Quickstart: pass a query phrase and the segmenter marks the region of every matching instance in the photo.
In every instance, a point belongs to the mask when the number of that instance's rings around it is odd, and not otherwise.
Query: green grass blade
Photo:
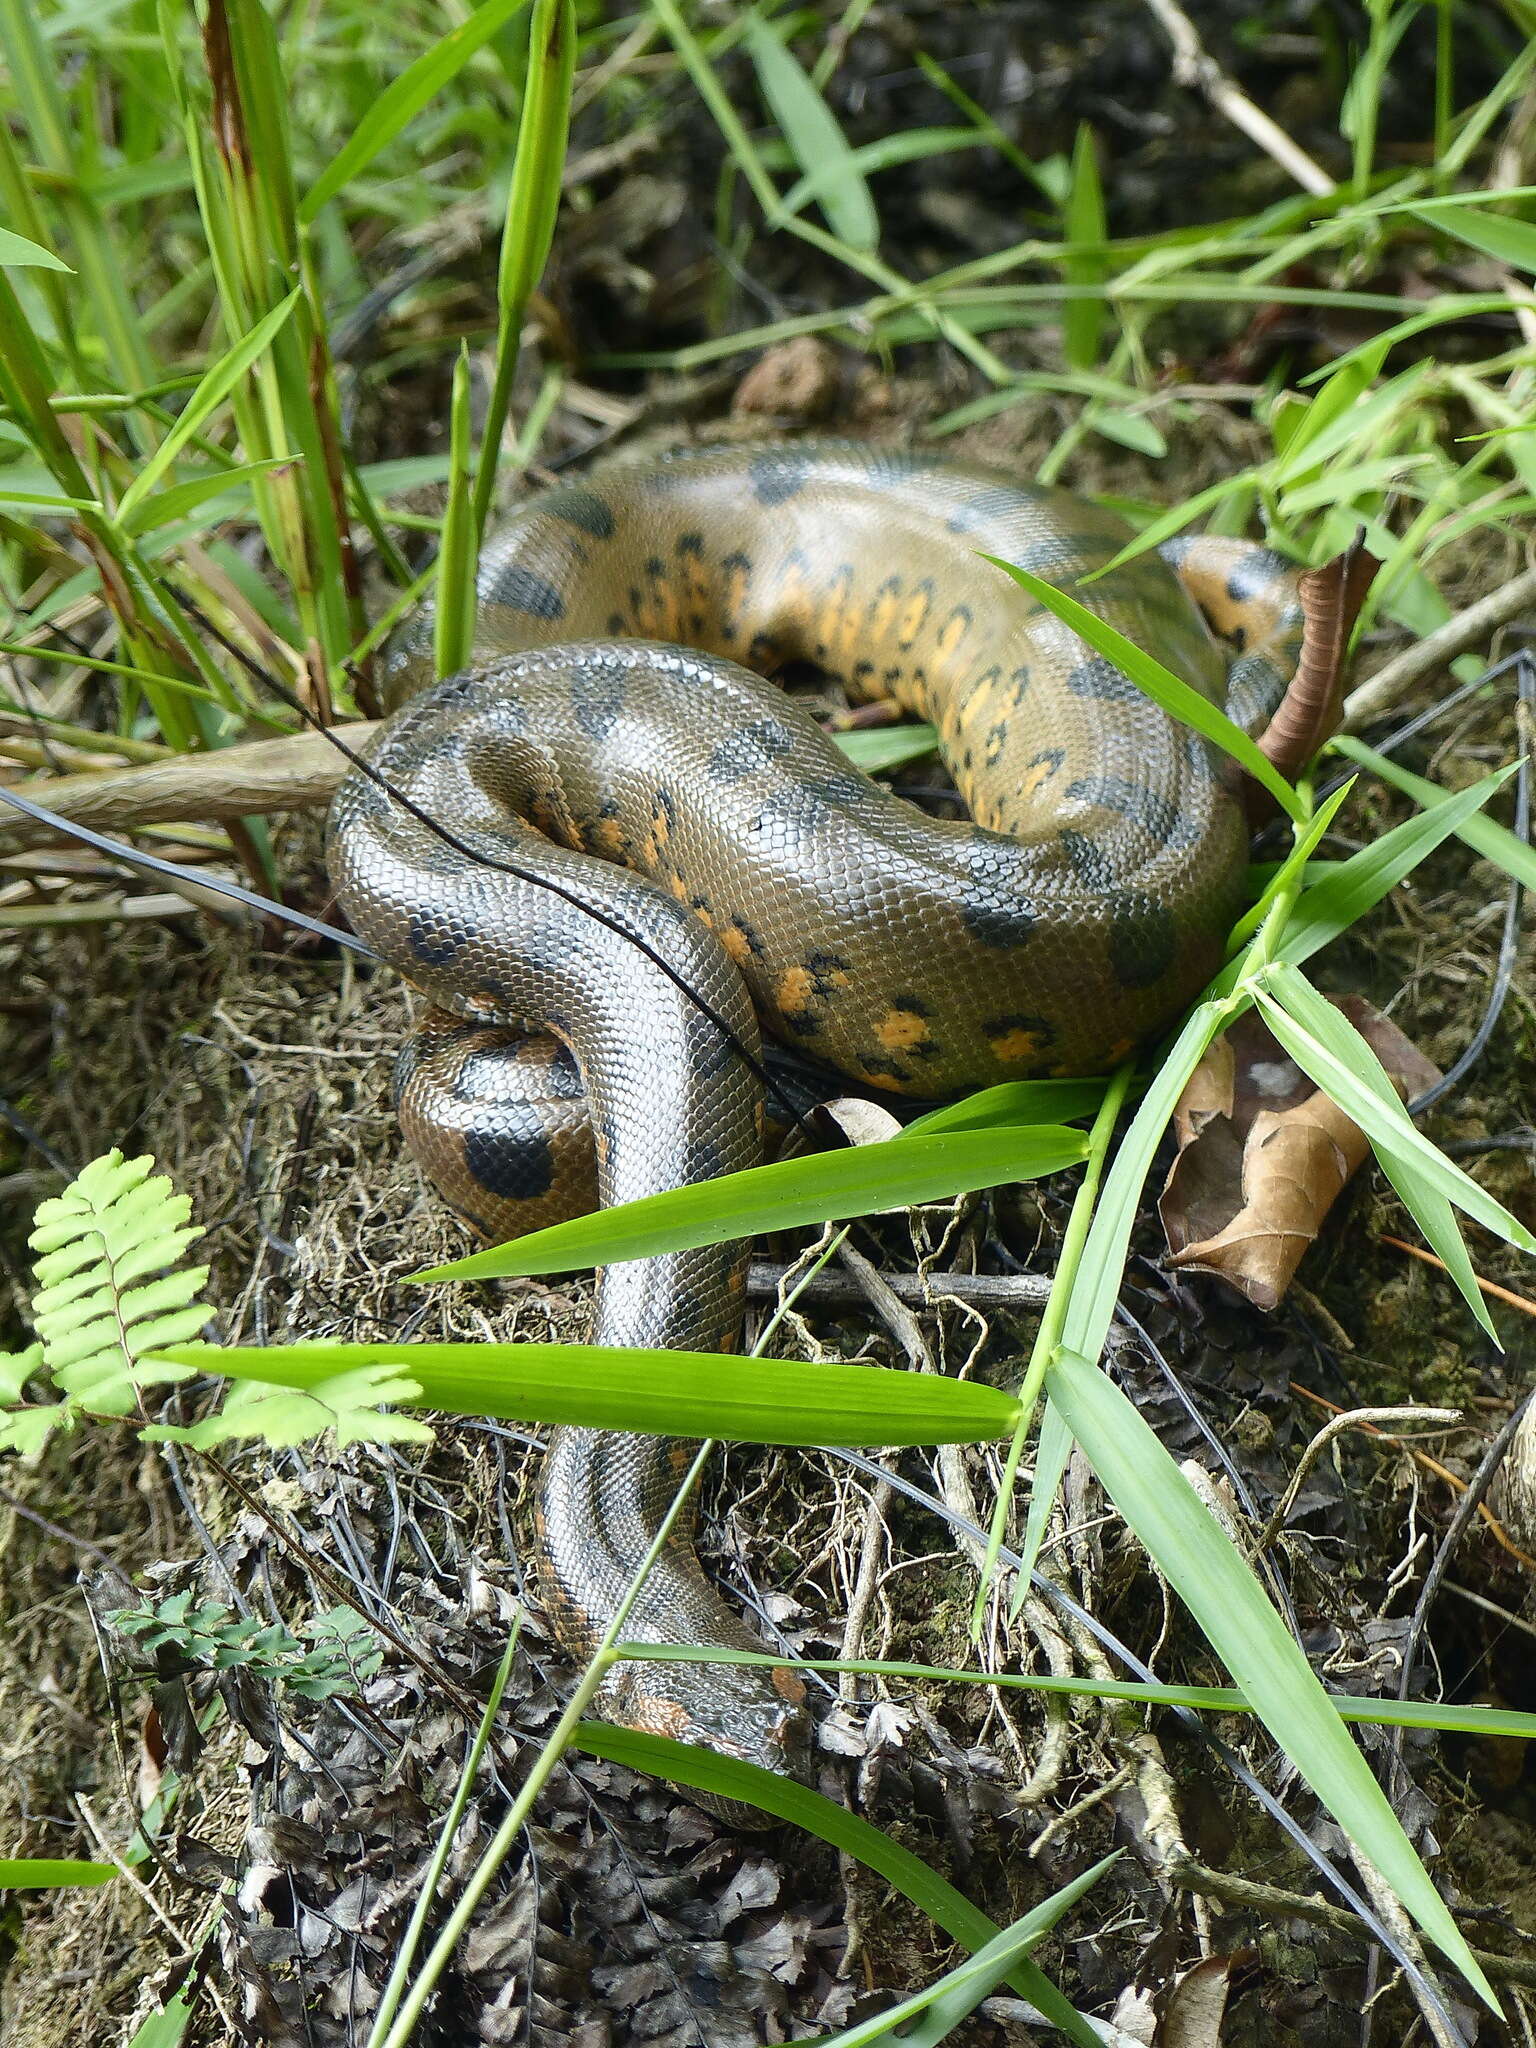
[[[411,1277],[419,1281],[478,1279],[566,1271],[745,1237],[764,1230],[793,1228],[950,1198],[963,1193],[1060,1171],[1086,1156],[1084,1135],[1063,1127],[896,1138],[835,1153],[782,1161],[653,1195],[538,1231]]]
[[[185,1996],[178,1992],[158,2011],[147,2016],[125,2048],[179,2048],[194,2015],[194,2009]]]
[[[534,0],[530,22],[527,76],[512,177],[509,185],[498,272],[497,349],[473,499],[476,540],[483,537],[492,503],[499,452],[509,410],[527,305],[548,260],[558,213],[569,130],[571,90],[579,35],[574,0]]]
[[[73,1859],[0,1859],[0,1890],[21,1889],[51,1889],[94,1886],[111,1881],[121,1874],[114,1864]]]
[[[1003,570],[1027,592],[1145,692],[1160,707],[1219,746],[1272,795],[1287,815],[1301,822],[1304,814],[1296,791],[1265,757],[1254,740],[1200,693],[1083,604],[1052,585],[1001,558],[985,554],[981,557]]]
[[[1375,1150],[1415,1169],[1441,1195],[1499,1237],[1527,1253],[1536,1253],[1536,1238],[1491,1195],[1420,1133],[1409,1119],[1368,1043],[1342,1013],[1326,1002],[1291,965],[1277,961],[1256,993],[1277,1040],[1301,1069],[1362,1128]]]
[[[853,764],[867,774],[874,774],[900,766],[933,753],[939,744],[936,729],[931,725],[917,723],[868,730],[834,733],[832,737],[840,749]]]
[[[70,267],[45,247],[9,230],[0,228],[0,267],[34,267],[74,275]]]
[[[859,176],[911,162],[982,146],[982,139],[973,129],[932,127],[897,131],[847,151],[846,156],[824,162],[816,170],[801,177],[788,189],[766,225],[776,228],[829,186],[853,174]]]
[[[767,1444],[872,1446],[990,1441],[1012,1429],[1019,1405],[1012,1395],[982,1383],[878,1367],[739,1358],[714,1353],[563,1344],[387,1343],[316,1343],[223,1349],[193,1344],[167,1347],[163,1355],[177,1363],[303,1391],[339,1375],[377,1366],[400,1372],[419,1392],[391,1392],[401,1403],[455,1414]]]
[[[1071,164],[1071,180],[1064,210],[1063,227],[1068,244],[1103,245],[1108,230],[1092,130],[1086,123],[1079,123]],[[1067,300],[1062,313],[1063,353],[1068,367],[1081,371],[1091,370],[1098,361],[1101,340],[1109,309],[1103,296],[1088,295]],[[1069,284],[1091,287],[1101,284],[1107,272],[1107,261],[1103,255],[1079,254],[1065,259],[1062,275]]]
[[[476,611],[477,544],[473,516],[471,464],[470,368],[467,344],[461,343],[453,374],[450,407],[450,470],[433,617],[435,673],[439,680],[455,674],[467,665],[473,647]]]
[[[1337,1715],[1315,1673],[1243,1560],[1132,1402],[1094,1364],[1065,1351],[1052,1371],[1052,1391],[1061,1412],[1118,1510],[1181,1597],[1254,1710],[1343,1831],[1374,1863],[1410,1914],[1496,2012],[1495,1996],[1369,1767]]]
[[[237,505],[247,494],[243,488],[257,478],[283,469],[297,459],[291,455],[277,455],[252,463],[240,465],[190,478],[150,497],[138,500],[125,519],[119,507],[117,523],[134,537],[160,532],[202,509],[207,519],[227,517],[215,502],[229,495]]]
[[[976,2008],[1002,1978],[1022,1960],[1124,1852],[1116,1850],[1040,1904],[962,1964],[893,2007],[827,2039],[824,2048],[864,2048],[899,2037],[905,2048],[937,2048]]]
[[[1296,884],[1339,810],[1354,790],[1356,778],[1351,778],[1322,803],[1306,829],[1297,839],[1286,859],[1280,863],[1256,902],[1235,926],[1229,940],[1230,947],[1236,949],[1258,929],[1274,903]]]
[[[1062,1124],[1095,1114],[1103,1098],[1106,1083],[1101,1077],[1083,1080],[1049,1080],[1002,1083],[926,1113],[905,1126],[904,1138],[950,1131],[993,1129],[1013,1125]]]
[[[751,1805],[805,1830],[875,1871],[957,1941],[976,1953],[1000,1935],[996,1924],[913,1853],[844,1808],[788,1778],[716,1752],[600,1722],[583,1721],[571,1740],[576,1748],[673,1783]],[[1100,2048],[1100,2038],[1042,1973],[1025,1959],[1008,1971],[1007,1982],[1082,2048]]]
[[[815,182],[816,202],[833,233],[855,250],[874,251],[880,240],[879,217],[866,184],[833,113],[773,25],[755,12],[745,20],[745,39],[766,101],[804,177]]]
[[[1471,247],[1526,273],[1536,274],[1536,224],[1464,205],[1427,201],[1410,209],[1419,219]]]
[[[296,288],[259,320],[254,327],[219,358],[201,378],[164,441],[140,469],[118,503],[116,516],[120,524],[127,522],[194,435],[268,347],[295,310],[300,294]]]
[[[388,85],[370,107],[345,144],[303,198],[298,217],[306,225],[391,142],[484,45],[488,44],[528,0],[486,0],[474,13],[429,48]]]
[[[620,1643],[616,1654],[631,1661],[726,1663],[834,1674],[847,1672],[920,1681],[967,1684],[998,1689],[1111,1699],[1221,1713],[1252,1713],[1251,1703],[1236,1688],[1170,1684],[1029,1672],[992,1672],[881,1659],[802,1659],[711,1645]],[[1346,1721],[1371,1725],[1398,1726],[1536,1741],[1536,1714],[1507,1709],[1326,1692],[1329,1705]]]
[[[1496,821],[1475,815],[1480,804],[1516,772],[1519,763],[1514,763],[1467,790],[1452,793],[1402,767],[1349,736],[1338,736],[1329,743],[1331,750],[1368,769],[1438,817],[1443,816],[1448,806],[1457,806],[1456,821],[1449,826],[1483,857],[1496,863],[1528,889],[1536,889],[1536,850]],[[1479,803],[1466,802],[1476,794]]]

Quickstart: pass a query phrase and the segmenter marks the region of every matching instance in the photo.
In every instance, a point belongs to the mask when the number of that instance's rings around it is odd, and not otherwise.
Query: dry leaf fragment
[[[1174,1116],[1179,1151],[1158,1204],[1174,1268],[1217,1273],[1264,1310],[1275,1308],[1332,1205],[1370,1149],[1363,1133],[1289,1058],[1254,1011],[1213,1042],[1186,1087]],[[1433,1083],[1440,1074],[1397,1027],[1361,997],[1332,999],[1367,1040],[1405,1101]]]
[[[1208,1957],[1186,1972],[1180,1979],[1169,2000],[1155,2038],[1155,2048],[1220,2048],[1222,2029],[1233,1980],[1249,1970],[1255,1958],[1252,1951],[1240,1951],[1233,1955]]]

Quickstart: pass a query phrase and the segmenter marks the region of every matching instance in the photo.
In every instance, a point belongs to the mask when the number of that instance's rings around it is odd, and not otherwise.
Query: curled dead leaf
[[[1289,1059],[1256,1012],[1249,1012],[1211,1045],[1186,1087],[1174,1115],[1179,1151],[1158,1204],[1174,1269],[1216,1273],[1266,1311],[1276,1307],[1335,1200],[1370,1150],[1363,1132]],[[1440,1073],[1391,1021],[1361,997],[1332,999],[1370,1044],[1405,1101],[1438,1080]]]

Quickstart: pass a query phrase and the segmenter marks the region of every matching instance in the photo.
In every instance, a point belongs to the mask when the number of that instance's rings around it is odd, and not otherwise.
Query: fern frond
[[[45,1365],[71,1405],[107,1414],[124,1414],[136,1407],[142,1390],[191,1376],[192,1368],[158,1360],[144,1364],[159,1348],[195,1339],[209,1315],[197,1298],[208,1274],[206,1266],[161,1273],[203,1234],[189,1223],[190,1199],[175,1192],[168,1177],[154,1174],[152,1157],[127,1160],[115,1150],[90,1163],[63,1193],[40,1204],[29,1243],[36,1254],[33,1315]]]
[[[338,1374],[304,1391],[255,1381],[235,1381],[220,1411],[189,1427],[161,1424],[146,1427],[140,1434],[148,1441],[180,1441],[205,1451],[231,1439],[251,1438],[288,1448],[334,1430],[339,1446],[351,1443],[431,1442],[434,1431],[415,1417],[387,1411],[380,1404],[419,1400],[421,1387],[389,1365],[369,1365]]]
[[[43,1369],[43,1348],[38,1342],[15,1354],[0,1353],[0,1450],[12,1450],[26,1457],[39,1450],[53,1429],[69,1419],[69,1402],[22,1402],[26,1383]]]

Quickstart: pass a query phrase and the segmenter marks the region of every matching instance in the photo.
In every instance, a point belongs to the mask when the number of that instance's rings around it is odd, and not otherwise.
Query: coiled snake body
[[[401,1060],[398,1104],[409,1145],[448,1201],[487,1235],[504,1239],[569,1214],[729,1172],[762,1158],[763,1105],[756,1076],[718,1026],[755,1054],[760,1028],[869,1086],[930,1099],[1029,1075],[1102,1072],[1173,1016],[1216,966],[1240,897],[1247,836],[1232,781],[1205,742],[1174,722],[979,554],[995,554],[1066,587],[1111,560],[1130,536],[1120,518],[1078,498],[921,455],[829,442],[690,451],[547,492],[522,508],[483,557],[474,664],[432,686],[430,623],[419,620],[392,652],[392,716],[371,756],[381,776],[475,851],[558,888],[465,858],[359,775],[341,788],[330,821],[332,879],[353,925],[436,1006]],[[1294,663],[1295,587],[1279,558],[1240,542],[1195,539],[1144,554],[1075,594],[1250,727],[1272,710]],[[542,1581],[554,1623],[573,1654],[591,1652],[676,1488],[678,1448],[654,1440],[563,1428],[551,1440],[541,1488]],[[800,1685],[789,1671],[647,1662],[622,1667],[604,1702],[613,1718],[787,1769],[804,1734]],[[759,673],[798,659],[931,719],[974,822],[930,818],[857,772],[806,712]],[[598,1277],[595,1342],[729,1350],[743,1320],[747,1246],[733,1243],[613,1266]],[[666,1550],[625,1630],[630,1639],[760,1646],[707,1585],[684,1531]]]

